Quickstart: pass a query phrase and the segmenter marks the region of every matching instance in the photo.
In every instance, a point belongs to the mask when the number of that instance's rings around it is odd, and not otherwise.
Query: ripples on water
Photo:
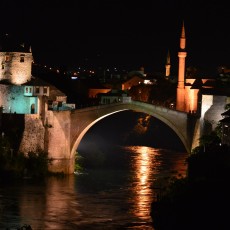
[[[25,224],[31,225],[33,230],[40,229],[60,229],[64,230],[73,229],[80,229],[84,230],[91,229],[153,229],[150,214],[150,205],[154,198],[156,190],[156,180],[160,178],[171,176],[185,175],[187,166],[186,167],[185,160],[188,154],[142,146],[117,147],[106,156],[109,160],[104,167],[88,169],[82,173],[78,173],[64,178],[49,178],[45,181],[36,182],[32,180],[26,180],[19,184],[8,184],[0,187],[0,229],[14,229]]]

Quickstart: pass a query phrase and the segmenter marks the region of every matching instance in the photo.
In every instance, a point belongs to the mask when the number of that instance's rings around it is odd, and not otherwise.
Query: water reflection
[[[133,183],[133,191],[135,194],[135,200],[136,206],[134,210],[134,214],[144,220],[149,216],[150,209],[150,205],[152,201],[152,197],[153,193],[151,188],[153,182],[151,176],[152,171],[154,162],[154,156],[155,152],[150,148],[145,146],[138,146],[130,148],[135,156],[134,158],[132,167],[133,167],[134,176],[136,179],[135,183]]]
[[[133,193],[134,205],[132,211],[133,215],[138,216],[141,220],[149,222],[151,219],[149,216],[152,201],[157,195],[159,186],[162,186],[158,183],[164,182],[167,179],[173,176],[179,177],[180,176],[185,176],[187,167],[185,162],[186,156],[184,153],[177,153],[167,150],[160,149],[156,149],[151,147],[143,146],[134,146],[130,147],[126,147],[132,154],[131,170],[133,174],[133,178],[130,185],[131,193]]]
[[[131,146],[109,153],[111,163],[114,167],[108,167],[88,170],[82,174],[74,175],[62,178],[50,178],[45,181],[36,182],[29,180],[25,180],[22,184],[12,185],[0,186],[0,229],[4,229],[8,228],[13,229],[24,224],[28,224],[32,226],[33,230],[63,229],[67,230],[76,229],[127,229],[154,229],[151,225],[150,207],[154,194],[154,188],[156,179],[163,176],[181,173],[185,173],[186,167],[184,163],[186,155],[169,151],[161,150],[143,146]],[[123,162],[123,167],[118,167],[117,162]]]
[[[74,202],[74,186],[75,176],[69,176],[64,179],[62,178],[49,178],[43,183],[39,183],[34,184],[29,181],[24,186],[20,188],[19,204],[20,210],[20,216],[22,217],[21,224],[32,222],[33,229],[59,229],[61,228],[66,229],[65,223],[65,219],[67,215],[74,215],[77,213],[72,213],[72,202]]]

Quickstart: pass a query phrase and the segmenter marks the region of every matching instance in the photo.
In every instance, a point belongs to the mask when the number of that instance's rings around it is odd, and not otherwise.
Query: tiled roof
[[[48,86],[50,89],[50,97],[56,98],[54,97],[58,96],[67,96],[64,93],[53,85],[39,78],[33,77],[32,76],[31,81],[30,81],[22,85],[33,86]]]
[[[31,79],[32,80],[28,82],[23,84],[23,85],[34,86],[51,86],[51,84],[39,78],[32,76]]]

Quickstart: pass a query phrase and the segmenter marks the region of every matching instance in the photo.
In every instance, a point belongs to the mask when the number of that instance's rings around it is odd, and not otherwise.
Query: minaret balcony
[[[185,58],[187,56],[187,52],[178,52],[178,57],[183,58]]]

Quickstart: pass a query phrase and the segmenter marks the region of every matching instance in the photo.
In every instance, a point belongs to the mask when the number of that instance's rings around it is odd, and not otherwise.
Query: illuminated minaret
[[[187,55],[187,53],[185,50],[186,44],[185,29],[184,24],[183,22],[182,29],[180,40],[180,50],[178,53],[179,60],[178,73],[178,79],[177,92],[177,96],[176,109],[182,111],[186,110],[185,109],[185,89],[184,85],[185,77],[185,59]]]
[[[165,69],[166,67],[166,71],[165,75],[166,79],[168,79],[170,75],[170,66],[171,68],[170,59],[170,55],[168,50],[168,52],[166,62]]]

